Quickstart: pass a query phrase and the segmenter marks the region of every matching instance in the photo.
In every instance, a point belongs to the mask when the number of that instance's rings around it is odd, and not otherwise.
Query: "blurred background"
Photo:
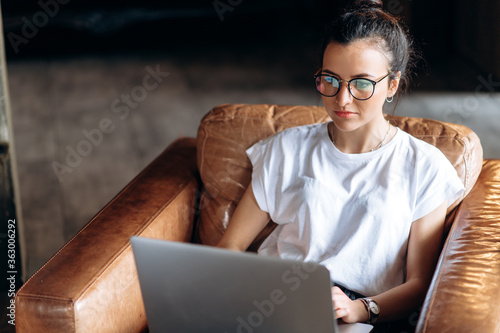
[[[214,106],[225,103],[256,103],[306,105],[321,105],[321,99],[314,89],[312,77],[319,66],[323,33],[327,22],[345,8],[345,1],[296,0],[278,1],[242,0],[174,1],[18,0],[1,2],[15,145],[20,188],[25,246],[25,276],[29,277],[72,237],[137,174],[174,140],[181,136],[195,136],[200,119]],[[500,11],[500,1],[433,0],[385,0],[386,9],[406,22],[425,60],[418,63],[411,90],[398,104],[395,114],[438,119],[468,125],[482,140],[485,158],[500,158],[500,94],[500,24],[497,18]]]

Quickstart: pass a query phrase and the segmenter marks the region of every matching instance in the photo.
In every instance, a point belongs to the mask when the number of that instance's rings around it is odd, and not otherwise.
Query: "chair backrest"
[[[199,210],[199,219],[196,233],[197,241],[209,245],[215,245],[225,230],[232,214],[251,179],[252,166],[244,150],[255,143],[287,128],[308,124],[324,122],[330,120],[323,107],[309,106],[243,105],[226,104],[216,107],[203,118],[198,131],[197,142],[197,163],[203,185],[203,190]],[[457,171],[466,188],[464,195],[449,208],[448,213],[459,204],[470,191],[478,178],[483,162],[482,149],[479,139],[473,131],[464,126],[429,119],[393,116],[386,116],[392,124],[420,139],[436,146],[445,154]],[[254,251],[266,236],[271,232],[275,225],[271,222],[258,237],[250,249]],[[451,219],[447,219],[446,230],[449,230]]]

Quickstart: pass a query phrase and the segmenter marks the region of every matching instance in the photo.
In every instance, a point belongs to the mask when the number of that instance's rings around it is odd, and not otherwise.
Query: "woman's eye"
[[[337,78],[328,76],[325,76],[324,79],[326,83],[334,87],[338,87],[339,85],[339,80]]]
[[[367,91],[372,89],[372,84],[370,81],[364,80],[356,80],[355,83],[356,88],[359,90],[367,90]]]

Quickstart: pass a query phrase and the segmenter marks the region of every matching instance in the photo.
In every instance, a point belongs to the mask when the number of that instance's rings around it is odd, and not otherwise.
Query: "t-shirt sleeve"
[[[439,149],[432,147],[434,152],[425,158],[417,162],[418,166],[417,170],[418,182],[418,188],[414,213],[413,218],[414,222],[430,213],[440,205],[447,200],[448,207],[454,203],[464,192],[464,185],[458,176],[456,171],[452,165],[446,157]]]
[[[304,204],[304,193],[300,173],[309,166],[305,166],[304,157],[310,150],[311,145],[315,143],[315,128],[311,131],[312,126],[296,127],[284,130],[268,138],[253,145],[246,152],[253,166],[251,182],[255,198],[260,209],[268,213],[275,224],[286,224],[297,220],[298,212]],[[302,142],[299,146],[295,142]]]
[[[269,140],[264,140],[258,142],[246,150],[247,155],[251,162],[253,167],[252,174],[252,180],[251,182],[254,195],[257,202],[261,210],[270,213],[270,208],[275,203],[269,202],[269,196],[266,191],[269,187],[268,183],[269,173],[273,171],[269,167],[269,158],[270,144]]]

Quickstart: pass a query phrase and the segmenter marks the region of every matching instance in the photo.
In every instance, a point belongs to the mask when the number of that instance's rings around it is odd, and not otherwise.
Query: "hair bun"
[[[358,9],[365,8],[382,9],[383,7],[383,1],[381,0],[354,0],[352,5],[351,8],[355,10]]]

